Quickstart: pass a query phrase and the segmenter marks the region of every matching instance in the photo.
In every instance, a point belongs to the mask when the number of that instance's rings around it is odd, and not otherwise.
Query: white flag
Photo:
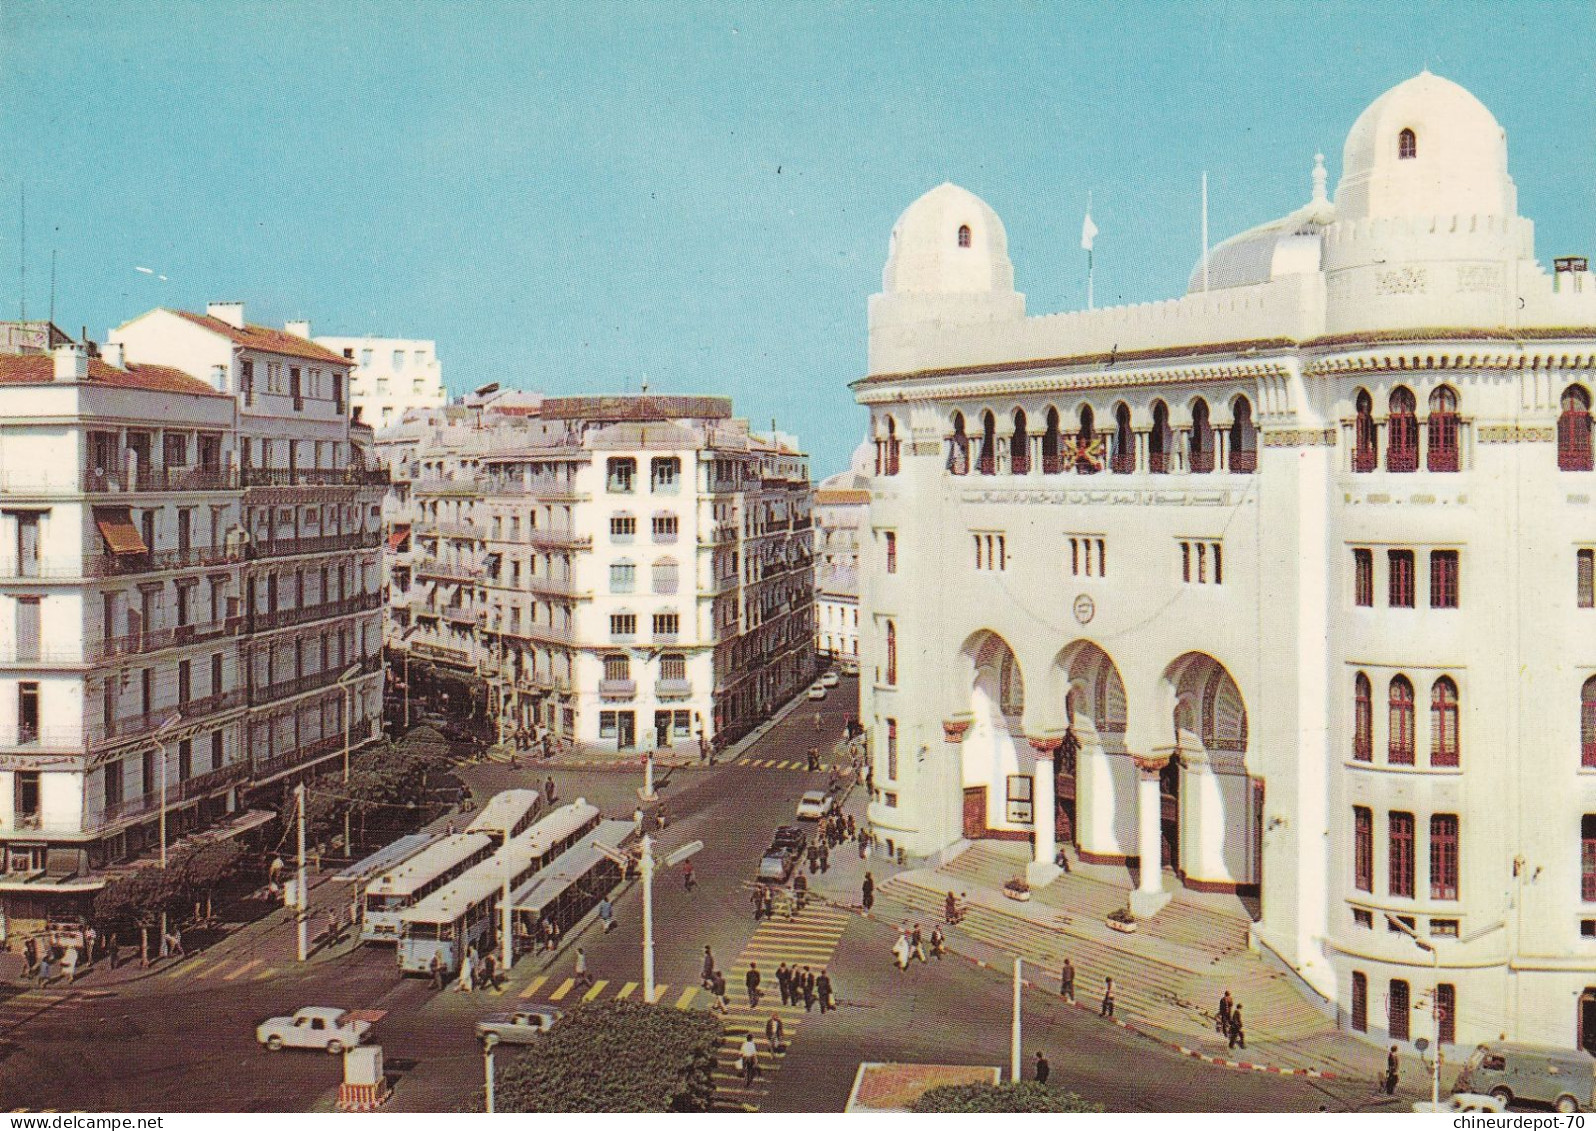
[[[1093,243],[1098,230],[1088,211],[1084,217],[1081,238],[1081,247],[1085,250],[1089,251],[1093,250]]]

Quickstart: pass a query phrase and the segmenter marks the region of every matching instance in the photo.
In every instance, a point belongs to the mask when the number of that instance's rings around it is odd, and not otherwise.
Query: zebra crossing
[[[225,955],[217,956],[203,953],[193,957],[179,960],[175,965],[159,974],[159,978],[166,980],[205,981],[237,983],[247,981],[262,981],[272,978],[281,972],[279,967],[267,963],[264,959]]]
[[[58,988],[31,988],[0,1001],[0,1038],[5,1036],[42,1017],[55,1017],[74,1012],[91,998],[76,989]]]
[[[807,766],[805,760],[792,760],[761,758],[749,758],[745,757],[737,760],[734,764],[759,768],[792,771],[807,772]]]

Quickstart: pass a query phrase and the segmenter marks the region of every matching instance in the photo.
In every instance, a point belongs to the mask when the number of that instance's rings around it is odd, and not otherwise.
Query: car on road
[[[1520,1101],[1550,1105],[1560,1112],[1571,1113],[1590,1110],[1596,1102],[1596,1058],[1582,1049],[1574,1050],[1516,1042],[1495,1042],[1478,1046],[1467,1060],[1454,1085],[1459,1092],[1489,1095],[1505,1105]]]
[[[841,669],[841,674],[846,676],[855,677],[859,676],[859,664],[855,661],[850,660],[842,662]]]
[[[499,1044],[532,1044],[545,1035],[564,1014],[559,1009],[527,1009],[490,1015],[477,1023],[476,1032],[485,1049],[494,1047]]]
[[[761,859],[758,871],[758,879],[763,882],[786,883],[808,845],[809,835],[802,827],[790,826],[778,826],[771,844]]]
[[[323,1049],[330,1054],[337,1055],[362,1043],[371,1029],[371,1021],[355,1016],[349,1011],[334,1007],[303,1007],[290,1016],[273,1017],[256,1027],[257,1041],[271,1051],[278,1051],[286,1047]]]
[[[832,670],[826,672],[821,676],[819,681],[820,685],[826,688],[834,688],[838,686],[840,681],[839,675],[836,671]]]
[[[1412,1103],[1412,1110],[1417,1113],[1500,1113],[1505,1111],[1505,1104],[1497,1098],[1487,1095],[1468,1093],[1456,1093],[1434,1104],[1429,1101],[1420,1101]]]
[[[796,817],[801,820],[818,820],[830,814],[835,809],[835,800],[826,790],[811,790],[804,793],[797,804]]]
[[[827,694],[826,688],[819,683],[816,683],[809,688],[807,694],[807,698],[811,700],[821,700],[825,699]]]

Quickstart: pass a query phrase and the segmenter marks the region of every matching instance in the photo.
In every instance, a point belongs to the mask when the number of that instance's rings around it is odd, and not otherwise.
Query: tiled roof
[[[310,340],[280,330],[249,324],[241,330],[217,318],[192,312],[178,310],[171,312],[188,321],[226,337],[241,346],[266,352],[352,367],[355,362]]]
[[[92,357],[89,361],[88,383],[158,392],[166,392],[225,397],[229,394],[218,392],[204,382],[177,369],[163,366],[129,363],[125,369],[118,369]],[[0,355],[0,385],[54,384],[54,356],[47,354]]]

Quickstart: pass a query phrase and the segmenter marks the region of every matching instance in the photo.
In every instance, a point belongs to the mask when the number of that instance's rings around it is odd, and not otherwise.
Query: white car
[[[323,1049],[334,1056],[363,1042],[371,1027],[371,1021],[335,1007],[304,1007],[289,1017],[274,1017],[260,1024],[256,1031],[258,1042],[274,1052],[286,1047]]]
[[[808,699],[813,700],[821,700],[825,699],[827,694],[826,688],[819,683],[816,683],[809,688],[807,694]]]
[[[476,1024],[476,1031],[485,1048],[491,1048],[501,1043],[512,1044],[530,1044],[548,1032],[563,1014],[558,1009],[529,1009],[491,1015]]]
[[[1456,1093],[1433,1105],[1427,1100],[1412,1103],[1412,1110],[1417,1113],[1500,1113],[1505,1111],[1505,1103],[1494,1096],[1468,1093]]]
[[[852,676],[859,676],[859,667],[856,661],[845,661],[842,665],[841,670],[843,675]]]
[[[834,801],[830,794],[822,790],[811,790],[803,794],[798,803],[796,811],[797,818],[801,820],[818,820],[830,814],[834,808]]]
[[[829,688],[833,688],[839,686],[840,678],[836,671],[827,671],[821,677],[819,682],[822,687]]]

